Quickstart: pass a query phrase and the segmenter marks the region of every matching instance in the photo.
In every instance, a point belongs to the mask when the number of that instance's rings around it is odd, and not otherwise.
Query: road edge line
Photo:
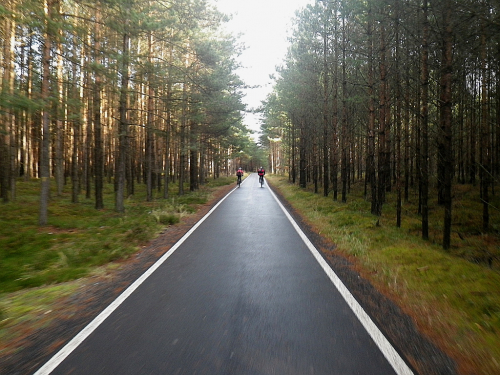
[[[414,373],[396,350],[376,325],[333,270],[319,252],[302,230],[275,194],[272,189],[269,189],[274,198],[294,228],[329,278],[368,333],[372,338],[377,346],[398,375],[413,375]]]
[[[171,256],[194,231],[208,218],[229,195],[236,190],[233,188],[211,208],[209,212],[204,216],[187,232],[163,255],[107,307],[72,339],[32,375],[47,375],[57,368],[61,362],[65,360],[76,348],[106,320],[127,298]]]

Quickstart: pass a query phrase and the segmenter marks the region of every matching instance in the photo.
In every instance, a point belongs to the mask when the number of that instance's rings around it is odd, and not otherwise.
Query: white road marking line
[[[324,259],[319,252],[307,237],[286,209],[279,200],[271,189],[269,189],[274,198],[310,251],[342,296],[356,316],[372,338],[390,364],[398,375],[412,375],[413,371],[409,367],[364,310],[361,306]]]
[[[93,332],[103,323],[105,319],[111,315],[136,289],[177,250],[180,246],[217,208],[235,189],[233,189],[225,196],[201,219],[167,252],[159,259],[140,277],[132,284],[105,309],[57,353],[33,375],[48,375],[63,361]]]
[[[309,240],[301,229],[278,199],[272,190],[269,189],[274,198],[285,214],[292,225],[309,249],[324,271],[341,294],[374,341],[398,375],[412,375],[413,373],[407,365],[356,300],[338,277],[322,257],[319,252]],[[233,189],[224,197],[199,221],[166,253],[154,264],[138,279],[131,285],[92,321],[33,375],[48,375],[65,359],[94,331],[159,267],[177,250],[180,246],[216,209],[235,189]]]

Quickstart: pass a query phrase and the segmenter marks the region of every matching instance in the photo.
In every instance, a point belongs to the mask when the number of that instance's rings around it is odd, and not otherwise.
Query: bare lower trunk
[[[121,75],[122,75],[120,95],[119,114],[119,145],[117,162],[116,175],[117,182],[115,196],[115,210],[119,212],[125,212],[124,203],[125,184],[126,166],[127,138],[128,134],[127,104],[128,84],[129,79],[128,74],[129,43],[130,39],[129,35],[125,33],[123,36],[123,50],[122,57],[123,59]]]

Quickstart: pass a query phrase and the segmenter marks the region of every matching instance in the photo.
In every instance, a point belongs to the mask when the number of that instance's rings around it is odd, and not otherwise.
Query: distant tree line
[[[283,65],[277,71],[274,91],[263,104],[264,124],[262,141],[269,146],[272,168],[278,172],[289,172],[290,180],[304,187],[311,183],[316,191],[346,203],[351,185],[356,180],[365,181],[365,197],[371,201],[371,213],[381,215],[387,192],[394,191],[397,196],[397,226],[401,225],[402,202],[408,201],[410,187],[417,186],[422,224],[422,238],[429,238],[429,186],[437,186],[439,204],[444,208],[442,248],[449,249],[452,219],[452,184],[478,184],[484,232],[490,231],[490,202],[500,170],[500,3],[492,0],[318,0],[297,13],[289,50]]]
[[[152,200],[154,188],[167,198],[170,181],[178,182],[179,194],[184,194],[184,183],[189,183],[190,190],[196,190],[209,176],[216,177],[231,170],[231,161],[236,154],[240,157],[253,147],[246,128],[242,124],[241,113],[245,108],[241,101],[243,84],[235,72],[239,65],[235,59],[241,48],[233,37],[222,33],[219,26],[228,19],[204,0],[98,0],[92,1],[52,0],[5,0],[0,6],[0,70],[2,77],[0,92],[0,196],[5,203],[16,198],[16,183],[19,178],[39,178],[41,183],[40,224],[47,224],[47,208],[51,181],[55,181],[57,194],[61,194],[64,185],[71,184],[73,202],[77,202],[82,191],[88,199],[94,193],[96,209],[103,208],[103,184],[115,182],[115,209],[124,212],[124,197],[133,194],[135,183],[146,183],[148,200]]]

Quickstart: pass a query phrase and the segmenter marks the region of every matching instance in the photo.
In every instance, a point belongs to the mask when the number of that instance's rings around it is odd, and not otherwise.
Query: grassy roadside
[[[500,374],[500,275],[497,263],[493,264],[493,269],[477,261],[480,254],[494,252],[500,244],[499,236],[472,236],[476,229],[470,229],[471,225],[480,225],[473,216],[481,214],[480,208],[468,205],[472,192],[458,190],[455,195],[462,194],[463,200],[455,203],[460,206],[455,211],[454,223],[460,223],[456,231],[453,250],[445,253],[438,244],[441,209],[432,210],[431,225],[434,229],[430,242],[421,240],[418,230],[420,224],[416,209],[410,202],[404,206],[405,214],[401,229],[395,226],[395,209],[391,203],[392,195],[388,199],[389,203],[384,206],[384,215],[379,219],[370,214],[370,203],[363,199],[361,187],[353,187],[346,203],[334,202],[331,198],[300,189],[288,183],[288,179],[275,176],[266,176],[270,181],[317,232],[336,244],[339,251],[353,260],[359,272],[375,286],[399,304],[405,312],[413,317],[420,330],[428,336],[457,361],[461,374]],[[496,213],[491,223],[500,223],[500,215]]]
[[[177,195],[177,186],[173,185],[169,199],[156,198],[151,202],[146,202],[144,185],[136,185],[136,194],[126,199],[126,213],[122,215],[114,212],[114,197],[112,185],[106,186],[104,210],[95,211],[93,200],[81,198],[79,203],[71,203],[70,189],[58,198],[53,190],[49,208],[49,226],[41,228],[37,226],[39,181],[19,182],[16,201],[2,205],[0,217],[0,357],[17,348],[9,347],[9,343],[15,342],[19,336],[45,326],[58,317],[52,310],[55,304],[84,286],[84,277],[105,274],[120,266],[114,261],[126,259],[139,250],[141,246],[157,236],[166,226],[177,223],[184,217],[197,211],[200,205],[207,203],[219,188],[234,183],[234,178],[221,178],[210,181],[195,192],[189,192],[182,196]]]

